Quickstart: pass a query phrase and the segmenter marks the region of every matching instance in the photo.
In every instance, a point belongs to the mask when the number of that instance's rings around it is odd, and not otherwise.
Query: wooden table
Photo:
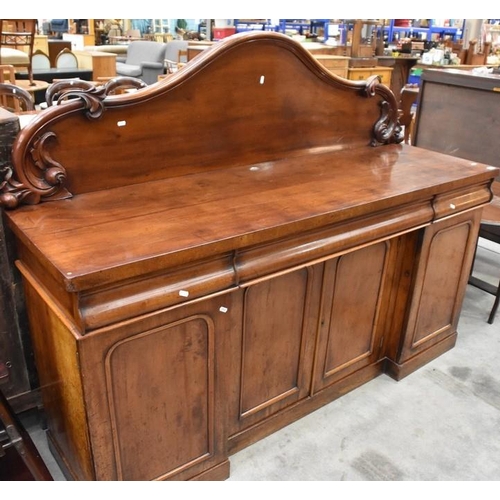
[[[109,36],[109,43],[112,44],[120,44],[127,45],[131,42],[134,41],[145,40],[145,39],[141,37],[123,36]]]
[[[39,104],[44,101],[45,90],[49,87],[50,83],[42,80],[34,80],[32,85],[29,80],[20,79],[16,79],[15,84],[20,87],[29,92],[33,95],[33,99],[36,104]]]
[[[403,144],[395,97],[385,85],[344,80],[324,70],[301,45],[281,33],[255,32],[225,39],[166,80],[133,93],[106,99],[91,92],[42,112],[34,124],[19,135],[13,149],[14,174],[0,194],[6,220],[17,242],[17,267],[23,277],[30,324],[52,450],[68,477],[81,480],[211,480],[228,478],[230,455],[383,373],[401,379],[454,346],[483,206],[490,201],[492,180],[500,170]]]
[[[89,81],[93,79],[92,69],[82,68],[55,68],[34,70],[33,71],[34,78],[39,81],[44,81],[50,84],[55,80],[63,79],[76,78]],[[25,80],[29,78],[27,72],[16,72],[16,80]]]
[[[26,90],[34,95],[37,92],[43,91],[47,89],[50,83],[42,80],[35,80],[31,83],[26,79],[16,79],[15,85],[20,87]]]

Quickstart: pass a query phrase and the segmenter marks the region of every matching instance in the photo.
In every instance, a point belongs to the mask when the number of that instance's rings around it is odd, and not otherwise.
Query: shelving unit
[[[291,19],[279,19],[279,31],[286,34],[287,31],[297,31],[300,36],[310,31],[311,27],[311,21],[306,19],[293,20]]]
[[[312,19],[310,22],[310,31],[318,36],[317,41],[327,41],[329,34],[329,26],[331,20],[327,19]]]
[[[236,28],[236,32],[255,31],[274,31],[284,33],[295,31],[300,35],[304,35],[309,33],[318,35],[318,41],[325,41],[328,37],[328,31],[331,20],[327,19],[294,19],[279,19],[278,24],[268,19],[235,19],[234,24]]]
[[[483,24],[482,31],[482,39],[483,43],[491,43],[490,48],[492,54],[500,54],[500,19],[488,19],[487,23]]]
[[[306,33],[310,34],[317,35],[317,41],[324,41],[328,39],[328,33],[330,21],[329,19],[301,19],[297,20],[285,19],[280,19],[277,31],[284,33],[288,31],[297,31],[299,35],[305,35]]]
[[[443,39],[447,38],[455,41],[462,38],[464,32],[465,20],[461,19],[458,27],[455,23],[453,26],[442,26],[435,23],[442,20],[429,20],[428,26],[417,26],[413,25],[407,26],[398,26],[395,19],[391,19],[388,25],[383,28],[389,44],[402,38],[417,38],[423,41],[432,41],[436,39]]]
[[[279,26],[274,24],[268,19],[234,19],[234,25],[237,33],[241,32],[254,31],[279,31]]]

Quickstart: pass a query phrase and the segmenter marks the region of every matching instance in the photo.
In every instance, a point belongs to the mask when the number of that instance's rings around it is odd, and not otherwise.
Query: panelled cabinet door
[[[450,337],[456,335],[458,320],[476,244],[481,211],[476,210],[437,222],[426,228],[422,243],[421,252],[412,295],[404,339],[398,362],[401,364],[407,362],[412,357],[441,342],[445,342]]]
[[[232,320],[232,293],[219,296],[164,312],[160,312],[101,331],[82,339],[81,346],[82,372],[85,392],[93,397],[88,397],[88,416],[97,480],[139,480],[188,479],[215,467],[228,469],[226,449],[227,438],[224,434],[225,396],[225,382],[220,374],[220,361],[217,357],[228,335]]]
[[[383,332],[380,323],[387,311],[390,276],[394,268],[390,260],[394,253],[391,242],[382,242],[344,255],[326,262],[323,283],[318,343],[315,366],[314,391],[318,391],[361,368],[379,360],[380,356]]]
[[[235,383],[231,392],[230,433],[232,435],[264,420],[309,395],[322,269],[324,265],[320,264],[315,266],[301,269],[253,284],[241,290],[242,324],[241,331],[233,330],[231,350],[231,378]]]

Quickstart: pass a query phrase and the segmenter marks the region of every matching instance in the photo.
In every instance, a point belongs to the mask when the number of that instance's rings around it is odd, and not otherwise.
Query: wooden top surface
[[[192,174],[181,177],[154,181],[139,186],[129,186],[79,195],[67,200],[54,201],[6,212],[17,234],[45,263],[56,277],[65,281],[70,289],[79,289],[114,280],[118,276],[122,279],[281,238],[409,203],[432,199],[434,195],[488,180],[499,171],[487,166],[410,146],[389,145],[376,148],[361,148],[337,151],[309,151],[280,160]]]
[[[334,76],[300,44],[277,32],[239,33],[213,45],[169,78],[134,93],[108,96],[105,87],[71,93],[74,98],[47,109],[21,130],[13,146],[14,171],[0,190],[0,198],[18,238],[54,279],[69,290],[80,290],[158,272],[251,247],[328,227],[339,222],[376,214],[376,222],[366,240],[388,234],[381,228],[391,216],[384,212],[397,206],[411,216],[417,203],[427,203],[423,223],[433,220],[432,196],[464,187],[487,183],[497,172],[464,160],[397,145],[402,139],[395,95],[375,77],[356,82]],[[403,226],[410,231],[412,221]]]
[[[421,76],[422,80],[448,85],[460,86],[482,90],[491,91],[500,87],[500,74],[494,73],[476,73],[470,70],[474,67],[469,65],[469,70],[459,69],[464,67],[452,67],[440,69],[429,67],[425,67]]]

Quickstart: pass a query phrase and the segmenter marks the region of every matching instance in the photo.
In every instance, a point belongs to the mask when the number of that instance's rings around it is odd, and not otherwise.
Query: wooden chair
[[[0,106],[17,113],[23,111],[31,111],[35,109],[33,98],[29,92],[11,83],[0,83]]]
[[[53,477],[47,467],[40,455],[31,438],[19,419],[12,409],[8,401],[0,389],[0,468],[3,472],[0,476],[0,480],[7,481],[18,480],[20,475],[24,474],[26,468],[32,478],[37,481],[52,481]],[[16,454],[10,454],[11,450],[15,450]],[[21,463],[24,467],[19,467],[18,463]]]
[[[492,202],[484,208],[479,231],[479,236],[487,240],[500,244],[500,181],[493,182],[493,190],[494,196]],[[469,281],[470,284],[494,296],[495,300],[488,319],[488,324],[493,324],[496,313],[500,304],[500,280],[497,287],[476,277],[471,274]]]
[[[185,65],[186,63],[179,62],[170,60],[169,59],[165,59],[165,71],[166,75],[174,73],[179,69]]]
[[[401,126],[404,126],[404,143],[409,145],[411,136],[415,114],[412,109],[417,100],[419,91],[418,87],[405,86],[401,91],[401,98],[399,112],[400,115],[399,120]]]
[[[183,40],[174,40],[167,43],[165,54],[165,68],[167,75],[175,72],[187,63],[188,46],[188,42]]]
[[[43,70],[50,69],[51,65],[49,56],[42,51],[40,50],[36,50],[33,55],[32,60],[32,67],[34,70],[38,69]]]
[[[68,48],[64,48],[56,57],[56,68],[78,68],[78,61],[76,55],[70,50]]]
[[[171,74],[175,72],[186,64],[188,60],[188,50],[178,50],[177,61],[174,61],[170,59],[165,59],[165,63],[166,75]]]
[[[15,84],[15,67],[12,65],[0,65],[0,83],[8,83]]]
[[[491,42],[485,42],[482,48],[482,52],[477,51],[477,40],[471,40],[465,56],[465,65],[486,65],[488,56],[490,52]]]
[[[28,71],[29,83],[33,83],[32,59],[34,42],[37,26],[37,19],[0,19],[0,64],[2,64],[2,49],[7,49],[22,50],[27,49],[28,63],[11,63],[15,66],[26,66]]]
[[[178,63],[183,64],[184,62],[184,64],[188,62],[188,53],[187,49],[185,50],[179,50],[178,55]]]

